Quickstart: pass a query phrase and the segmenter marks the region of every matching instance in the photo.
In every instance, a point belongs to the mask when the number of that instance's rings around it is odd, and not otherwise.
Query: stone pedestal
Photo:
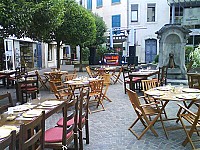
[[[168,74],[169,74],[168,77],[179,79],[181,79],[185,78],[186,74],[185,59],[185,50],[184,48],[186,44],[187,40],[187,36],[191,31],[186,28],[185,28],[180,25],[168,24],[164,26],[161,29],[155,33],[158,34],[159,44],[159,67],[165,66],[169,66],[169,55],[172,54],[173,54],[174,61],[175,65],[174,63],[175,68],[171,69],[169,69]]]

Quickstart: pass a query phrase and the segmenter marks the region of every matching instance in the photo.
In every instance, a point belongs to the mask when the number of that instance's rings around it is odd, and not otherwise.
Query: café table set
[[[163,111],[166,107],[169,102],[174,102],[183,103],[185,107],[189,109],[193,104],[199,100],[200,100],[200,91],[199,89],[189,88],[184,88],[181,86],[177,86],[165,85],[167,86],[162,86],[158,87],[145,91],[145,94],[150,97],[153,97],[155,101],[162,101],[163,103],[163,107],[162,105],[161,111]],[[179,109],[177,113],[175,118],[167,118],[164,120],[162,121],[176,120],[177,124],[179,120],[178,117],[180,114],[181,113],[181,109]],[[173,130],[180,129],[180,127],[168,127],[170,128],[166,128],[166,130]],[[168,135],[166,132],[166,136],[168,139]],[[177,107],[178,109],[178,106]]]

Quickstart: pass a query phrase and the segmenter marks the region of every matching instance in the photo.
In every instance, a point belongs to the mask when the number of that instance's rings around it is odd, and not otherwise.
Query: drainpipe
[[[174,24],[175,16],[175,4],[173,2],[172,7],[172,17],[171,24]]]
[[[127,29],[129,29],[129,0],[127,0]],[[126,55],[129,56],[129,35],[128,33],[127,40],[127,50]],[[126,61],[126,60],[125,59],[125,61]]]

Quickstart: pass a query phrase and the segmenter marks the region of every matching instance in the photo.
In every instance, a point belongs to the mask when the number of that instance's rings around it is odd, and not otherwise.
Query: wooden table
[[[60,104],[53,107],[48,107],[50,108],[45,107],[41,107],[38,103],[40,102],[36,99],[35,98],[32,102],[33,108],[31,109],[39,109],[45,111],[45,119],[49,118],[50,116],[59,111],[62,110],[62,109],[65,105],[65,101],[61,101],[61,103]],[[16,118],[15,120],[11,121],[9,121],[6,119],[8,115],[7,113],[4,113],[0,115],[1,116],[0,127],[4,125],[10,125],[18,127],[22,124],[24,123],[28,123],[29,122],[33,120],[31,119],[21,119],[21,120]],[[39,101],[41,102],[41,103],[47,100],[60,101],[56,99],[43,99]],[[20,113],[23,113],[21,112],[17,113],[16,111],[16,113],[12,114],[16,116]],[[26,106],[30,106],[27,104],[23,104],[24,107],[24,105]],[[25,112],[28,110],[24,111]]]
[[[157,101],[163,101],[163,105],[161,109],[162,112],[170,101],[180,102],[184,102],[183,103],[186,108],[190,108],[194,103],[195,101],[200,99],[200,91],[199,89],[187,88],[178,87],[170,86],[161,86],[163,87],[159,87],[145,91],[145,94],[152,97]],[[175,120],[178,124],[179,119],[177,118],[181,112],[180,113],[180,108],[179,111],[177,113],[175,118],[167,118],[164,120],[162,121]],[[171,130],[182,129],[182,127],[172,127],[170,128],[165,129],[167,130]],[[168,139],[168,135],[166,132],[166,136]],[[188,101],[189,101],[189,103],[185,102]]]
[[[140,70],[142,71],[133,72],[129,73],[129,80],[130,78],[129,86],[131,90],[134,90],[132,84],[133,86],[133,80],[131,80],[135,77],[139,77],[143,79],[148,79],[146,78],[150,77],[154,75],[158,75],[159,74],[159,70]]]
[[[2,70],[1,72],[0,70],[0,75],[6,75],[6,84],[7,90],[9,88],[10,80],[9,79],[10,75],[12,75],[16,73],[16,70]]]

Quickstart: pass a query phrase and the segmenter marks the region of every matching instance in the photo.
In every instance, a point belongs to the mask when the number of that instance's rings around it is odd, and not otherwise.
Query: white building
[[[158,53],[159,46],[158,44],[157,35],[154,33],[159,30],[161,27],[170,22],[170,7],[167,2],[167,0],[80,0],[76,0],[81,4],[88,9],[95,13],[97,13],[102,17],[106,24],[108,28],[108,30],[115,27],[119,27],[123,29],[131,29],[128,38],[125,42],[121,43],[121,47],[123,51],[123,55],[128,56],[133,54],[132,49],[130,49],[130,55],[128,47],[136,45],[136,56],[138,56],[138,61],[141,63],[148,62],[152,62]],[[114,41],[114,47],[116,47]]]

